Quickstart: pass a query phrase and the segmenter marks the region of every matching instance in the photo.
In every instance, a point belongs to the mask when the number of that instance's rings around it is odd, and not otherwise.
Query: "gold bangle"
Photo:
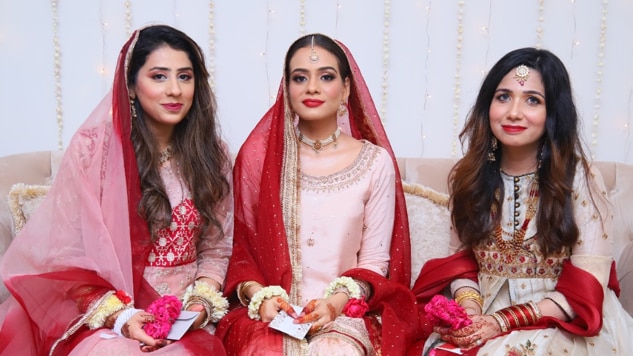
[[[455,301],[459,304],[461,305],[461,302],[465,299],[473,300],[473,301],[477,303],[482,310],[483,312],[483,299],[479,293],[472,291],[468,290],[470,291],[461,292],[455,296]]]
[[[237,295],[240,302],[243,306],[248,306],[250,302],[250,298],[246,297],[246,291],[251,287],[256,285],[260,285],[261,287],[261,284],[255,281],[247,281],[239,284],[238,289]]]

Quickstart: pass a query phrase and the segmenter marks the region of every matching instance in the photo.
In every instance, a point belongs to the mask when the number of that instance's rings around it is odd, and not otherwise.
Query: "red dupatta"
[[[225,293],[234,297],[239,283],[247,281],[256,281],[265,286],[278,284],[292,295],[293,275],[293,264],[287,240],[289,233],[294,234],[292,212],[296,207],[297,152],[296,140],[293,128],[293,116],[290,111],[282,78],[276,101],[255,127],[243,145],[237,157],[234,172],[234,191],[236,204],[233,254],[228,268]],[[382,314],[384,332],[382,336],[383,355],[401,355],[417,335],[418,326],[417,317],[410,312],[416,305],[408,287],[410,280],[410,245],[407,215],[401,181],[394,154],[359,68],[348,49],[339,42],[347,56],[351,69],[351,83],[348,104],[348,121],[339,123],[343,131],[358,139],[365,139],[388,150],[393,162],[396,176],[395,218],[392,235],[388,279],[368,271],[357,269],[349,271],[345,274],[358,277],[373,285],[374,295],[369,301],[370,310]],[[220,321],[216,335],[223,338],[239,318],[247,318],[243,308],[239,308]],[[388,299],[390,290],[406,297]],[[380,336],[373,335],[376,341]]]

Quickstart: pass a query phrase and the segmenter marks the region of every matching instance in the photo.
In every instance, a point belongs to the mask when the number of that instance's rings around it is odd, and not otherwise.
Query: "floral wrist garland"
[[[154,315],[154,321],[145,324],[143,328],[148,335],[156,339],[164,339],[168,335],[172,325],[180,314],[182,307],[182,302],[177,297],[169,295],[165,295],[153,302],[145,311]]]
[[[186,309],[193,304],[200,304],[204,307],[207,314],[206,318],[200,326],[200,328],[204,328],[209,322],[216,323],[228,312],[229,303],[226,298],[211,285],[203,281],[195,281],[193,288],[188,289],[183,298],[185,304],[184,309]]]
[[[248,315],[251,319],[256,320],[260,320],[259,309],[264,300],[270,298],[274,296],[280,296],[283,300],[288,301],[289,299],[287,292],[283,288],[279,286],[269,286],[263,288],[254,294],[248,306]]]
[[[351,277],[347,277],[337,277],[334,281],[330,283],[324,294],[324,298],[327,298],[334,294],[337,290],[341,288],[346,289],[349,293],[349,297],[352,299],[357,299],[361,297],[361,291],[359,285]]]
[[[454,330],[470,325],[472,321],[468,316],[464,308],[454,300],[446,298],[445,296],[437,294],[433,297],[429,303],[425,305],[424,309],[428,320],[433,326],[450,327]]]
[[[103,327],[108,317],[119,311],[127,308],[133,304],[132,299],[128,294],[120,290],[118,291],[108,291],[96,302],[97,307],[95,309],[93,314],[87,319],[86,323],[91,330]]]
[[[347,303],[341,312],[348,317],[357,318],[363,317],[369,309],[368,305],[365,301],[365,297],[362,295],[360,286],[353,278],[344,276],[337,278],[332,282],[329,285],[324,294],[324,298],[327,298],[334,294],[341,292],[348,294],[349,299]]]

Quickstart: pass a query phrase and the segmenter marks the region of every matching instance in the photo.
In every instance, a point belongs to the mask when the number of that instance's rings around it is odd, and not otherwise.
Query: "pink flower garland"
[[[342,312],[348,317],[357,318],[363,317],[365,313],[369,310],[368,304],[365,302],[364,297],[359,298],[351,298],[345,306]]]
[[[446,327],[451,327],[453,331],[469,325],[473,322],[468,316],[464,308],[455,301],[456,300],[449,299],[442,295],[435,295],[428,304],[425,305],[424,309],[427,314],[427,319],[433,326]]]
[[[150,336],[156,339],[164,339],[168,335],[172,325],[179,315],[182,308],[182,303],[176,296],[166,295],[154,301],[146,310],[149,313],[153,314],[155,318],[154,322],[145,323],[144,328],[145,332]]]

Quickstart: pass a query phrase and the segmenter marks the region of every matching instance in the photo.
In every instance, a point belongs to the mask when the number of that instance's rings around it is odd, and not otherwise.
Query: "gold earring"
[[[342,100],[340,105],[337,111],[338,116],[342,116],[346,114],[347,112],[347,108],[346,103]]]
[[[488,161],[492,162],[496,161],[496,151],[498,147],[498,140],[493,136],[491,140],[491,149],[489,153],[488,154]]]
[[[130,98],[130,105],[131,115],[135,120],[137,117],[137,112],[135,106],[135,100],[132,98]]]

